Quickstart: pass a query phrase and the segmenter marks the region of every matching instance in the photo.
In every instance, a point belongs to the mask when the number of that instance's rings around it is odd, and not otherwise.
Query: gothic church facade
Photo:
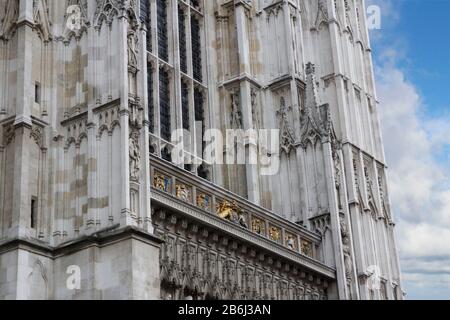
[[[389,198],[364,0],[1,0],[0,5],[0,299],[264,299],[299,300],[351,299],[402,300],[401,276],[394,234],[395,224]],[[264,165],[250,163],[221,165],[203,159],[207,147],[203,138],[208,129],[230,130],[279,129],[279,148],[265,153],[265,158],[279,159],[279,170],[273,175],[263,175]],[[180,153],[189,161],[181,165],[174,161],[176,149],[171,136],[175,129],[184,129]],[[255,144],[245,140],[246,159]],[[234,152],[234,147],[218,150],[225,157]]]

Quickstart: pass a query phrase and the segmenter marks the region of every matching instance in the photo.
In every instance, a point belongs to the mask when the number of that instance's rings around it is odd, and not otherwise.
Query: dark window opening
[[[192,6],[196,9],[200,11],[201,8],[200,7],[199,0],[191,0],[190,2],[191,6]]]
[[[202,124],[202,137],[204,137],[205,131],[206,130],[205,123],[204,101],[203,97],[203,94],[198,88],[194,88],[194,99],[195,117],[195,121],[197,122],[201,122]],[[203,151],[205,148],[205,142],[203,142]]]
[[[31,201],[31,205],[30,220],[30,225],[31,229],[35,229],[37,224],[37,202],[38,202],[36,197],[33,197]]]
[[[171,141],[171,124],[170,103],[170,99],[169,78],[168,73],[160,68],[159,81],[160,107],[161,138],[167,141]]]
[[[152,51],[152,47],[151,26],[151,13],[150,0],[141,0],[140,3],[140,18],[142,22],[145,26],[147,31],[146,36],[147,47],[147,51]]]
[[[185,18],[185,14],[183,10],[184,9],[179,8],[179,39],[180,61],[181,72],[187,73],[187,56],[186,51],[187,53],[186,40]]]
[[[148,73],[147,76],[147,84],[148,104],[148,109],[150,128],[150,132],[154,134],[154,115],[153,84],[153,72],[152,67],[150,63],[148,63],[147,66]]]
[[[193,71],[193,75],[195,80],[202,82],[203,75],[202,74],[202,59],[201,54],[202,56],[201,46],[200,23],[196,17],[192,16],[191,21],[192,43],[192,53]]]
[[[35,85],[35,103],[40,104],[41,102],[41,86],[39,82],[36,82]]]
[[[167,5],[166,0],[158,0],[157,5],[158,24],[157,22],[158,30],[158,54],[161,59],[168,61],[168,40],[167,17]]]
[[[209,180],[209,173],[208,171],[203,164],[202,165],[198,167],[197,174],[200,178],[207,180]]]
[[[171,152],[166,148],[164,148],[161,152],[161,158],[166,161],[171,162],[172,160]]]
[[[181,84],[181,93],[182,111],[183,129],[185,130],[189,130],[190,128],[189,104],[189,92],[188,85],[182,81]]]

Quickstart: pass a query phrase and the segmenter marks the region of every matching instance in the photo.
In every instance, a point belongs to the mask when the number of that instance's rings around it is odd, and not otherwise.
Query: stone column
[[[251,75],[250,62],[250,45],[249,47],[247,16],[250,12],[251,8],[248,3],[241,1],[235,1],[235,13],[237,32],[239,56],[240,72],[241,81],[240,86],[240,95],[242,114],[242,123],[244,131],[253,129],[253,125],[251,87],[250,79]],[[260,204],[259,175],[257,165],[250,165],[250,153],[257,153],[257,145],[250,141],[245,145],[246,151],[246,161],[247,191],[249,200],[258,205]]]
[[[10,232],[10,237],[23,237],[27,235],[31,208],[31,199],[28,191],[29,175],[29,155],[30,135],[32,123],[31,116],[31,108],[33,101],[34,86],[32,82],[32,68],[33,50],[32,45],[33,29],[33,0],[21,0],[19,8],[18,28],[16,32],[18,46],[17,53],[17,60],[22,62],[18,64],[17,73],[17,84],[16,101],[15,120],[14,124],[15,130],[15,165],[13,187],[13,192],[12,225]]]
[[[346,272],[343,253],[343,249],[341,231],[340,215],[339,211],[338,200],[335,185],[335,175],[332,154],[332,147],[330,141],[323,142],[324,161],[325,171],[325,179],[327,187],[326,191],[328,195],[332,235],[334,246],[334,250],[336,269],[338,293],[340,299],[344,300],[348,299],[349,295],[347,284]]]
[[[149,137],[150,133],[149,109],[148,107],[149,99],[148,95],[147,78],[152,71],[147,69],[147,53],[146,32],[142,29],[139,31],[142,39],[139,51],[141,53],[140,58],[141,70],[138,75],[138,95],[143,97],[142,101],[144,109],[144,124],[142,129],[141,140],[142,151],[141,154],[141,177],[142,181],[141,186],[141,195],[140,199],[141,203],[141,209],[143,228],[148,232],[153,233],[153,229],[151,211],[151,193],[150,160],[150,141]],[[151,32],[151,30],[147,30],[147,32]]]
[[[128,71],[128,57],[127,53],[128,43],[127,35],[128,29],[128,22],[126,17],[122,16],[118,20],[118,27],[119,31],[117,36],[117,40],[119,53],[119,66],[120,98],[120,105],[121,147],[120,156],[122,169],[120,173],[121,177],[121,185],[122,189],[121,200],[121,217],[120,222],[121,226],[133,225],[131,214],[130,203],[130,192],[129,143],[130,136],[129,121],[130,117],[129,102]]]

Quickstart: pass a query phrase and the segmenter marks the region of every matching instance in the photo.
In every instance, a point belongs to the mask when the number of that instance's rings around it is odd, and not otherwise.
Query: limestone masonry
[[[404,299],[394,233],[395,224],[390,205],[364,0],[0,0],[0,299],[151,299],[174,300],[258,299],[301,300],[350,299],[397,300]],[[279,159],[280,167],[274,174],[263,174],[264,162],[224,165],[204,160],[208,146],[202,138],[209,129],[229,130],[278,129],[279,144],[275,150],[261,150],[260,158]],[[215,150],[225,157],[243,146],[245,161],[258,145],[251,139]],[[175,129],[184,129],[181,154],[190,161],[175,164],[175,142],[170,138]]]

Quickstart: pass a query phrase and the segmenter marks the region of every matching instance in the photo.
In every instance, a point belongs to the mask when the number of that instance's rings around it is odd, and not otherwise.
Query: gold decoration
[[[308,241],[302,241],[301,244],[301,253],[306,256],[311,257],[312,257],[312,244]]]
[[[243,228],[248,228],[247,222],[245,220],[244,214],[243,210],[239,208],[235,200],[231,203],[226,200],[223,200],[217,207],[217,215],[222,219],[227,220],[234,223],[240,224]]]
[[[190,198],[191,192],[190,188],[183,184],[177,184],[176,187],[176,197],[186,202],[191,202],[191,196]]]
[[[163,175],[158,173],[159,174],[155,174],[154,179],[153,186],[157,189],[166,192],[168,192],[170,181],[168,178]]]
[[[269,233],[270,239],[276,242],[279,242],[281,238],[281,232],[279,228],[272,226],[269,229]]]
[[[262,220],[258,218],[253,218],[252,223],[252,231],[255,233],[259,235],[265,235],[265,222]]]

